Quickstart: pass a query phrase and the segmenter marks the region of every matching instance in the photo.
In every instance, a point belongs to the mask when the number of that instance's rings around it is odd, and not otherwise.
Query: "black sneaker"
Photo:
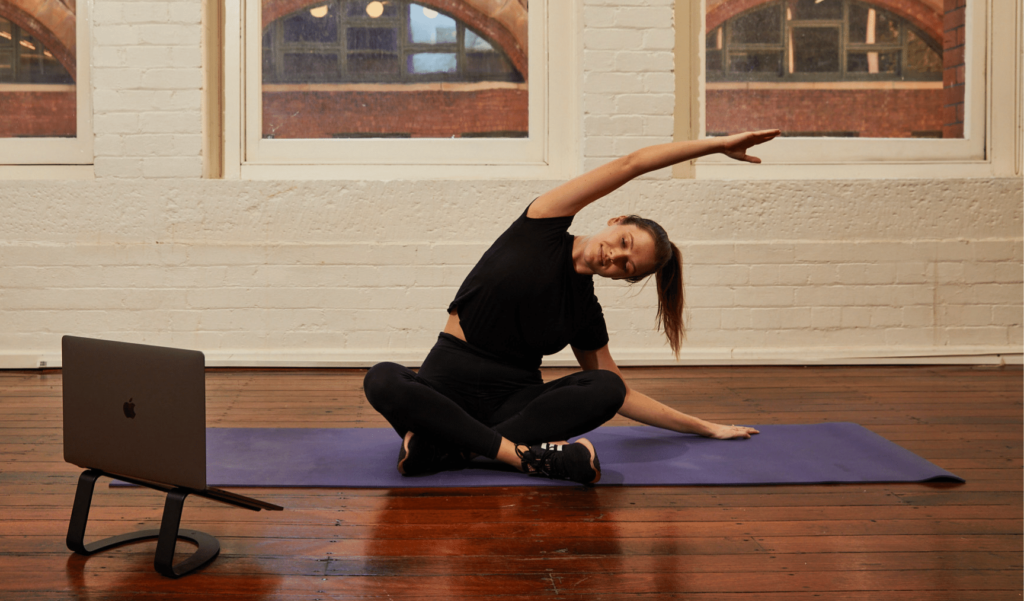
[[[581,441],[571,444],[544,443],[528,447],[524,452],[518,445],[515,450],[522,462],[523,471],[532,476],[540,476],[556,479],[568,480],[586,485],[597,483],[601,477],[600,465],[596,452],[586,439],[579,439]]]
[[[468,462],[461,452],[440,447],[421,436],[415,436],[410,430],[403,439],[397,465],[398,471],[404,476],[417,476],[433,474],[443,471],[452,471],[464,469]]]

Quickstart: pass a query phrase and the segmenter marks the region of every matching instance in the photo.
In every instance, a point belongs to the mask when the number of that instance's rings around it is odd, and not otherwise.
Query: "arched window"
[[[72,84],[75,80],[52,54],[41,42],[19,26],[8,20],[0,17],[0,83],[43,84]]]
[[[706,69],[708,81],[765,81],[908,80],[929,81],[942,80],[942,51],[939,43],[915,28],[905,20],[876,6],[852,0],[781,0],[756,7],[730,19],[709,33],[706,39]]]
[[[522,82],[523,78],[501,50],[482,36],[451,16],[406,0],[392,0],[387,2],[360,0],[332,0],[307,6],[274,21],[263,31],[263,83],[376,83],[439,81],[495,81]]]

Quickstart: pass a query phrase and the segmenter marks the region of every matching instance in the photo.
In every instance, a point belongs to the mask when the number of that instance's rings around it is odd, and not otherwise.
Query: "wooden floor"
[[[1020,600],[1022,591],[1022,376],[1020,367],[713,367],[625,369],[630,384],[689,413],[729,423],[766,424],[854,421],[967,479],[967,484],[895,484],[741,487],[406,489],[402,490],[248,489],[241,491],[287,507],[284,512],[251,512],[189,497],[181,524],[218,536],[223,552],[210,566],[179,580],[162,579],[152,568],[155,541],[128,546],[86,558],[70,554],[64,541],[79,468],[62,462],[61,372],[0,372],[0,599],[236,598],[241,599],[530,599],[885,600]],[[209,426],[374,427],[387,425],[363,400],[360,370],[210,371],[207,377]],[[158,523],[163,502],[159,493],[138,489],[109,489],[102,479],[94,498],[89,536],[117,534]]]

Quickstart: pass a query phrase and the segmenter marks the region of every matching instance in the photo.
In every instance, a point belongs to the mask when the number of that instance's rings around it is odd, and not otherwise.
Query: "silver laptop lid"
[[[196,351],[64,336],[62,348],[64,459],[70,463],[111,473],[196,489],[206,489],[205,432],[205,357]]]

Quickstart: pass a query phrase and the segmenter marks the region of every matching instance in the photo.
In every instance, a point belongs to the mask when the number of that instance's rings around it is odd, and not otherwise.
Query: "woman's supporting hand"
[[[759,434],[759,431],[751,427],[730,425],[724,425],[709,423],[711,433],[704,435],[709,438],[724,440],[740,438],[749,439],[754,434]]]
[[[746,154],[746,151],[753,146],[769,141],[778,136],[781,132],[777,129],[736,134],[721,138],[723,146],[722,153],[736,160],[754,163],[761,163],[759,158]]]

